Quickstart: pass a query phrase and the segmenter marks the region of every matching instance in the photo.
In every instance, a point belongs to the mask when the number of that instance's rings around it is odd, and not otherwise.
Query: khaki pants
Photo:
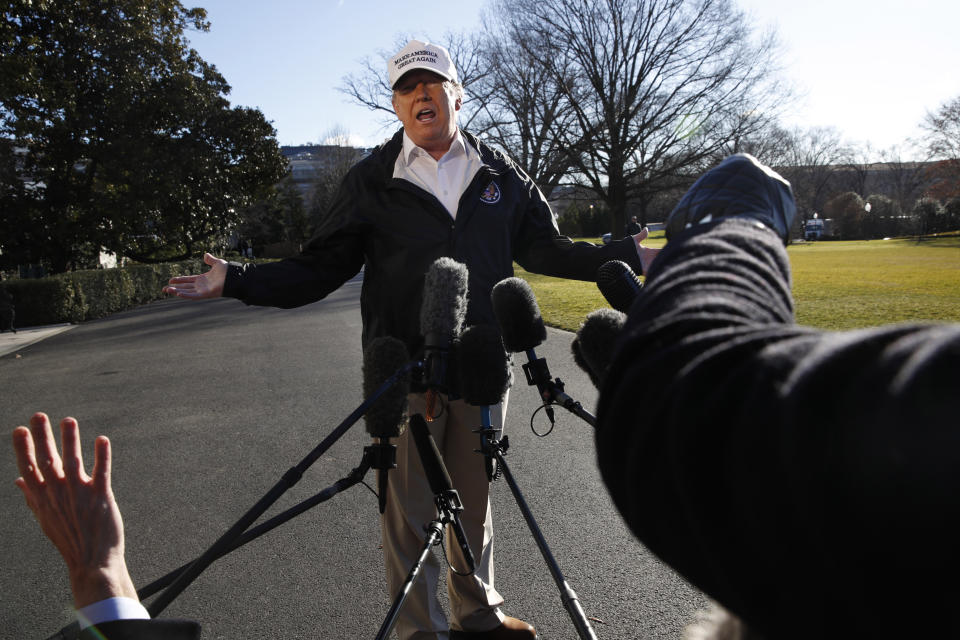
[[[461,520],[478,567],[471,576],[460,576],[448,571],[447,581],[452,617],[449,625],[436,595],[441,566],[434,554],[430,553],[402,608],[395,628],[401,640],[447,640],[449,628],[468,631],[486,631],[499,625],[505,616],[498,610],[504,601],[494,588],[493,545],[493,528],[483,456],[475,451],[480,448],[480,436],[472,432],[481,426],[480,410],[460,400],[448,402],[444,395],[437,399],[443,413],[427,424],[435,440],[464,507]],[[390,471],[385,512],[381,518],[387,581],[391,600],[395,598],[423,544],[425,533],[424,526],[436,517],[436,506],[412,437],[408,428],[397,440],[397,468]],[[444,536],[447,555],[456,570],[464,572],[467,567],[449,527]],[[409,394],[408,414],[425,414],[425,394]],[[502,428],[507,402],[506,396],[502,404],[491,408],[491,420],[495,428]]]

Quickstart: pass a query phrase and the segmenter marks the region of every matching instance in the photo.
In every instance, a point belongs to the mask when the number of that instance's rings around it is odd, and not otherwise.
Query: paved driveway
[[[356,279],[326,300],[294,311],[249,307],[228,299],[196,303],[170,299],[81,325],[0,357],[0,423],[7,432],[40,409],[55,419],[71,414],[80,420],[88,465],[95,434],[105,433],[114,441],[114,486],[127,528],[128,565],[140,586],[200,554],[361,401],[359,283]],[[383,589],[376,498],[359,485],[211,566],[164,614],[196,619],[204,623],[204,638],[373,638],[392,599]],[[533,437],[529,425],[537,394],[524,386],[512,391],[510,409],[511,466],[571,586],[576,590],[600,638],[675,638],[704,599],[634,542],[609,500],[595,468],[591,428],[559,409],[557,429],[547,438]],[[66,574],[52,546],[41,535],[12,480],[18,475],[9,445],[0,446],[2,572],[1,639],[45,638],[71,620]],[[554,585],[503,479],[492,488],[497,537],[497,586],[507,601],[506,612],[533,622],[546,640],[576,637]],[[358,462],[366,440],[362,422],[320,459],[268,515],[307,498],[349,472]],[[553,330],[541,351],[570,394],[592,409],[595,392],[569,356],[570,334]]]

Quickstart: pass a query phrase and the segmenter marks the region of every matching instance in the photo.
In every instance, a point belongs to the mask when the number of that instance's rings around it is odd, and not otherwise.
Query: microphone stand
[[[372,468],[377,468],[374,462],[377,458],[376,444],[364,448],[361,463],[346,476],[320,492],[259,525],[250,529],[232,543],[217,559],[241,547],[318,505],[330,499],[341,492],[363,481],[365,474]],[[161,577],[138,590],[138,597],[142,600],[148,598],[173,582],[179,574],[191,565],[191,561]]]
[[[481,453],[487,457],[496,459],[498,471],[505,477],[518,506],[560,592],[561,600],[571,619],[579,637],[584,640],[597,640],[597,636],[593,629],[577,596],[563,575],[557,562],[523,495],[504,458],[509,446],[508,438],[496,439],[496,430],[490,426],[489,415],[489,407],[480,407],[487,410],[483,414],[485,423],[478,431],[481,436]],[[525,372],[528,366],[524,365]]]
[[[496,435],[499,431],[492,427],[492,423],[489,405],[481,405],[481,427],[478,431],[481,435],[481,449],[476,451],[484,455],[486,474],[490,483],[499,476],[499,467],[494,467],[494,457],[492,454],[492,447],[489,443],[492,441],[497,443]],[[503,441],[504,452],[508,448],[509,444],[508,439],[505,435]]]
[[[414,583],[418,577],[431,547],[440,544],[443,538],[444,527],[449,524],[453,525],[457,523],[459,515],[464,509],[458,493],[455,489],[450,488],[445,490],[440,489],[434,495],[434,499],[437,509],[437,517],[425,526],[425,535],[423,545],[404,582],[397,594],[376,636],[376,640],[386,640],[395,625],[401,609]],[[429,463],[425,458],[424,452],[418,447],[418,451],[425,469]],[[437,460],[442,464],[442,460],[438,456]],[[413,420],[420,416],[412,416]],[[442,473],[447,474],[445,468]]]
[[[552,379],[546,359],[538,357],[532,348],[526,351],[528,362],[522,365],[528,385],[537,386],[540,396],[546,404],[546,410],[551,423],[554,424],[554,415],[550,404],[556,404],[576,415],[592,426],[596,428],[596,417],[582,407],[581,403],[575,400],[564,392],[564,383],[558,378]]]
[[[364,447],[361,463],[342,478],[313,496],[248,530],[218,549],[216,556],[208,559],[207,566],[216,560],[260,537],[351,487],[362,482],[369,469],[387,469],[395,467],[395,445],[385,445],[382,440],[378,443]],[[179,567],[139,589],[136,594],[141,601],[157,593],[174,582],[187,570],[199,561],[206,561],[209,549],[205,554]],[[73,621],[46,640],[75,640],[79,635],[79,622]],[[325,446],[324,451],[343,435],[335,430],[314,452]],[[375,401],[389,385],[376,391],[370,401]],[[361,404],[362,414],[366,409]]]
[[[178,574],[174,582],[149,605],[148,610],[152,618],[161,612],[215,560],[228,552],[229,547],[274,503],[291,487],[299,481],[305,471],[354,425],[379,397],[405,374],[420,364],[417,360],[404,366],[378,388],[375,392],[336,427],[321,443],[293,468],[289,469],[267,494],[262,498],[210,547],[186,569]]]

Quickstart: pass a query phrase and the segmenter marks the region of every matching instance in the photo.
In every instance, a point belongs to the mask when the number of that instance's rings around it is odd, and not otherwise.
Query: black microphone
[[[546,337],[546,329],[534,294],[528,283],[519,278],[514,277],[503,280],[494,286],[491,295],[494,313],[502,332],[504,346],[509,352],[526,352],[528,362],[522,366],[529,385],[536,385],[551,424],[555,422],[554,413],[549,404],[554,401],[579,416],[589,423],[595,426],[595,417],[583,410],[580,404],[564,392],[562,381],[552,379],[545,359],[537,357],[535,349]]]
[[[523,367],[529,384],[536,384],[539,394],[545,402],[549,402],[549,385],[551,377],[545,360],[537,357],[535,350],[546,338],[546,329],[534,294],[528,283],[520,278],[513,277],[502,280],[493,287],[491,297],[494,313],[502,333],[504,346],[508,352],[525,352],[529,362]],[[555,418],[552,408],[547,406],[545,410],[551,423],[554,424]]]
[[[433,262],[425,277],[420,317],[421,334],[424,338],[424,384],[429,388],[427,421],[432,420],[432,392],[439,391],[449,392],[447,372],[449,351],[452,343],[461,332],[466,314],[467,304],[468,273],[466,267],[450,258],[442,257]]]
[[[388,439],[398,437],[401,433],[401,421],[410,387],[410,375],[404,370],[410,358],[404,343],[394,337],[386,336],[372,340],[363,353],[363,379],[364,397],[368,399],[380,392],[380,396],[368,409],[364,415],[366,430],[370,436],[377,439],[377,444],[365,449],[372,467],[378,470],[378,493],[380,514],[385,511],[388,470],[396,467],[396,446],[388,443]],[[384,391],[380,388],[389,382],[389,386]]]
[[[477,325],[466,328],[458,341],[456,350],[458,362],[459,383],[462,394],[467,403],[479,407],[481,412],[480,439],[480,451],[484,456],[485,468],[488,480],[492,481],[496,476],[495,469],[490,447],[498,438],[492,424],[490,407],[501,402],[512,381],[512,372],[508,355],[505,350],[500,332],[494,325]]]
[[[364,398],[370,398],[387,381],[401,370],[410,360],[408,352],[403,342],[396,338],[385,336],[373,340],[363,352],[363,382]],[[375,438],[395,438],[401,434],[401,420],[409,391],[410,383],[409,375],[399,375],[395,383],[386,389],[366,412],[364,417],[368,434]]]
[[[491,406],[501,402],[512,381],[512,372],[501,334],[497,327],[490,325],[475,325],[467,328],[461,335],[457,343],[457,355],[460,390],[467,403],[476,406]]]
[[[616,310],[627,313],[643,287],[642,283],[629,265],[622,261],[615,260],[604,263],[597,271],[597,285],[600,291],[609,304]]]
[[[457,491],[452,487],[452,482],[434,439],[423,417],[419,414],[414,414],[409,419],[410,430],[420,457],[427,480],[436,498],[438,509],[443,517],[444,511],[452,517],[449,523],[452,527],[459,546],[471,574],[476,568],[475,560],[458,514],[464,510]]]
[[[501,330],[504,347],[509,352],[524,352],[532,350],[547,338],[546,329],[534,294],[527,282],[519,278],[513,277],[502,280],[492,289],[491,298],[494,312]]]
[[[579,328],[571,346],[575,361],[589,376],[594,385],[599,388],[602,384],[614,356],[615,346],[626,320],[626,314],[612,309],[599,309],[588,314],[584,322]]]

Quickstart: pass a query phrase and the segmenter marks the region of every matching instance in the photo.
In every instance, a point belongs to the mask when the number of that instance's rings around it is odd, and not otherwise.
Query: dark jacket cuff
[[[228,268],[223,288],[222,297],[230,297],[239,299],[243,299],[244,289],[242,279],[248,265],[234,262],[228,262]]]

